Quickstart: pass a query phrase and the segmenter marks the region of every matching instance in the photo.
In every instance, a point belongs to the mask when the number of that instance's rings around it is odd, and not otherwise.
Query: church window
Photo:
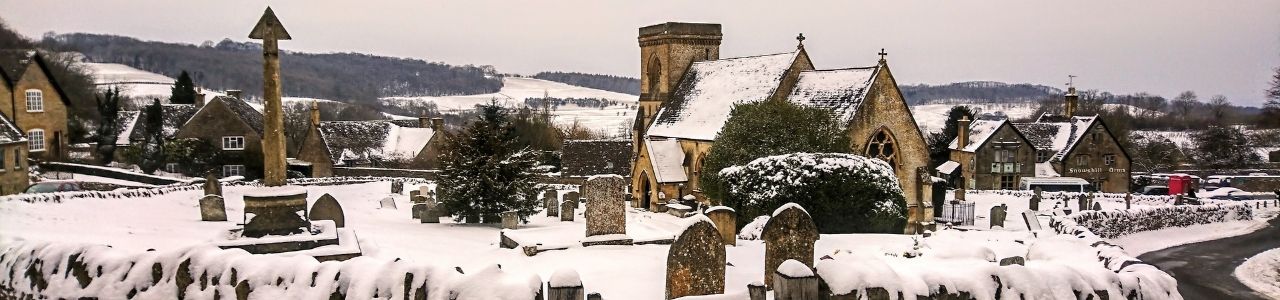
[[[866,156],[879,159],[886,162],[895,169],[898,167],[897,150],[896,142],[892,134],[886,128],[881,128],[877,133],[873,135],[866,148]]]
[[[659,88],[662,71],[662,65],[660,61],[657,57],[653,57],[649,63],[647,72],[649,93],[651,97],[656,97],[660,92]]]

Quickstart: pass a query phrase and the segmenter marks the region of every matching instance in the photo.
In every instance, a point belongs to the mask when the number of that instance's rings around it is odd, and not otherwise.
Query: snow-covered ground
[[[1248,259],[1235,270],[1233,275],[1250,288],[1257,292],[1274,299],[1280,299],[1280,249],[1274,249],[1263,252]]]

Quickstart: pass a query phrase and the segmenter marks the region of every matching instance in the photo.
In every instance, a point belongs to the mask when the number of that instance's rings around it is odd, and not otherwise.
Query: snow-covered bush
[[[788,202],[797,203],[809,210],[820,232],[826,233],[875,232],[900,232],[905,223],[906,204],[903,193],[891,167],[883,161],[850,154],[836,153],[796,153],[759,158],[743,166],[736,166],[723,169],[720,174],[728,189],[727,203],[738,203],[743,207],[735,208],[744,216],[763,215]]]
[[[770,217],[766,215],[764,216],[759,216],[744,226],[742,228],[738,235],[738,238],[744,240],[759,240],[763,238],[763,231],[770,218]]]
[[[1113,211],[1085,211],[1072,214],[1068,218],[1079,225],[1104,238],[1113,238],[1127,234],[1173,227],[1184,227],[1193,225],[1253,219],[1253,212],[1251,207],[1243,204],[1235,203],[1231,204],[1217,204],[1173,206]]]

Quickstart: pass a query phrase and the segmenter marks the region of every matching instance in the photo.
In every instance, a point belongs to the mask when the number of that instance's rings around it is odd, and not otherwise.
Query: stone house
[[[1018,189],[1024,177],[1035,177],[1035,160],[1036,150],[1024,136],[1008,120],[982,120],[970,121],[965,117],[959,121],[958,128],[966,128],[957,132],[957,138],[952,140],[949,146],[951,159],[937,168],[940,173],[950,176],[959,181],[953,183],[968,189],[996,189],[1011,190]]]
[[[415,120],[335,121],[320,122],[318,106],[312,104],[311,123],[296,158],[311,163],[312,177],[322,177],[333,176],[333,167],[378,167],[416,169],[439,169],[439,158],[443,141],[443,119],[422,117]]]
[[[7,195],[21,193],[29,186],[29,175],[27,171],[27,149],[28,145],[27,140],[23,133],[6,115],[0,114],[0,195]]]
[[[145,142],[146,136],[146,121],[149,115],[145,109],[138,111],[120,111],[117,117],[116,126],[116,143],[117,150],[113,159],[117,161],[123,161],[124,149]],[[161,112],[162,134],[165,141],[174,139],[179,129],[189,121],[202,106],[192,104],[161,104]],[[164,167],[166,172],[177,172],[179,167],[177,163],[171,163]]]
[[[698,176],[705,157],[735,104],[765,101],[785,101],[827,109],[847,128],[851,152],[882,159],[892,165],[905,193],[908,206],[908,233],[918,232],[929,220],[933,207],[925,200],[931,192],[928,152],[925,140],[909,110],[882,54],[877,64],[868,67],[816,70],[803,46],[803,36],[797,37],[801,42],[794,51],[775,54],[720,59],[719,46],[722,37],[719,24],[664,23],[640,28],[638,38],[641,49],[641,85],[640,108],[634,133],[636,153],[631,174],[633,205],[654,210],[669,200],[691,196],[703,203],[714,203],[701,195]]]
[[[0,112],[9,117],[14,124],[27,136],[29,158],[45,161],[66,161],[68,145],[67,128],[71,101],[55,79],[42,55],[36,54],[28,59],[25,66],[21,67],[18,73],[11,77],[0,69],[0,76],[6,84],[0,86]]]
[[[1089,182],[1096,191],[1111,193],[1130,192],[1131,164],[1130,156],[1102,119],[1096,116],[1076,116],[1075,112],[1078,99],[1075,88],[1070,87],[1065,97],[1065,115],[1056,115],[1046,114],[1039,116],[1035,122],[1012,124],[1036,149],[1036,177],[1067,177],[1080,178]]]
[[[259,178],[262,173],[262,152],[263,114],[241,99],[229,96],[217,96],[199,108],[174,134],[173,139],[197,138],[207,141],[220,150],[229,163],[221,166],[221,176],[244,176],[248,178]]]
[[[590,176],[602,174],[614,174],[629,177],[631,173],[631,164],[633,146],[631,140],[565,140],[561,158],[562,165],[561,176],[565,178],[584,179]]]

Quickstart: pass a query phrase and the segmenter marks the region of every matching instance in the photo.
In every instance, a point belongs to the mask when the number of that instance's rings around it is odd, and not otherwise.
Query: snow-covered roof
[[[682,182],[689,181],[683,167],[685,156],[684,152],[677,141],[673,139],[665,139],[663,140],[647,140],[647,149],[654,172],[655,180],[660,183],[677,182]]]
[[[140,112],[136,111],[119,111],[117,117],[115,131],[117,137],[116,141],[116,145],[123,146],[131,144],[130,138],[139,118]]]
[[[957,162],[953,161],[949,161],[945,162],[937,167],[936,170],[943,174],[951,174],[961,165]]]
[[[969,136],[966,145],[962,148],[958,145],[959,139],[953,139],[949,144],[949,149],[954,150],[960,150],[966,152],[974,152],[980,148],[990,137],[994,136],[995,132],[1007,121],[1002,119],[1000,120],[976,120],[971,122],[969,128]]]
[[[231,97],[215,97],[213,101],[217,101],[221,100],[229,109],[254,130],[259,134],[263,134],[264,122],[264,117],[262,113],[250,105],[245,101]]]
[[[319,128],[321,136],[329,150],[335,163],[340,163],[346,160],[395,157],[406,158],[412,158],[418,155],[427,145],[435,134],[434,129],[405,126],[411,123],[380,120],[378,121],[331,121],[321,122]]]
[[[26,141],[23,131],[19,129],[7,115],[0,113],[0,144],[7,144]]]
[[[856,114],[874,80],[876,73],[880,70],[879,66],[872,67],[809,71],[801,72],[795,87],[787,99],[798,104],[827,109],[843,124],[851,121]]]
[[[174,136],[180,128],[194,116],[200,107],[190,104],[161,104],[162,127],[162,131],[165,138],[170,138]],[[127,135],[127,139],[131,141],[140,141],[145,139],[146,129],[146,121],[147,115],[145,106],[142,111],[133,111],[133,123],[125,126],[131,129]],[[121,111],[118,120],[125,118],[125,112]],[[116,140],[119,142],[120,138]]]
[[[630,140],[566,140],[563,147],[562,164],[562,176],[579,177],[602,174],[610,174],[629,175],[631,168],[630,163],[634,148]]]
[[[1037,150],[1048,150],[1054,153],[1049,161],[1057,161],[1062,159],[1080,140],[1097,119],[1096,115],[1084,117],[1080,116],[1067,118],[1045,114],[1041,116],[1035,123],[1014,123],[1015,128],[1025,136]]]
[[[1036,170],[1035,177],[1056,177],[1061,176],[1052,165],[1051,163],[1047,162],[1042,162],[1035,165]]]
[[[725,123],[733,106],[740,103],[752,103],[766,100],[775,93],[800,51],[785,53],[704,61],[693,63],[671,95],[670,99],[660,109],[648,132],[649,136],[703,140],[713,140]]]

